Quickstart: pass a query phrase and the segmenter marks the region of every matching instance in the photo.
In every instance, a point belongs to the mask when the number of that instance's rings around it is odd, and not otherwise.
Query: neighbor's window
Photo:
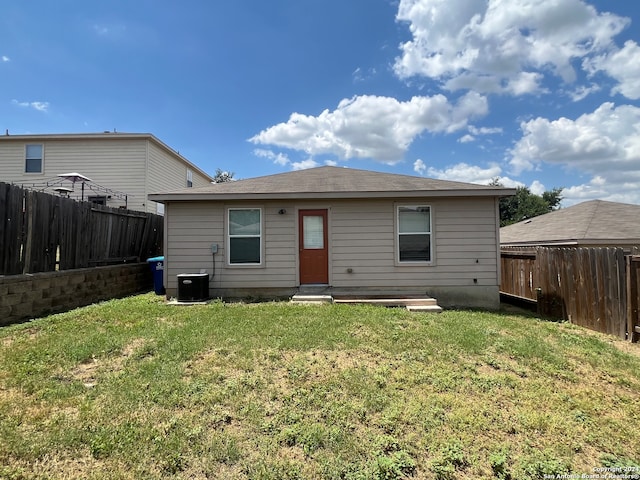
[[[193,187],[193,175],[191,170],[187,169],[187,187],[189,188]]]
[[[42,144],[27,144],[25,151],[25,173],[42,173],[43,161],[43,148]]]
[[[397,211],[398,219],[397,223],[398,227],[398,257],[400,262],[431,262],[431,211],[429,206],[398,206]]]
[[[89,196],[88,199],[89,202],[100,205],[107,205],[107,197],[105,196]]]
[[[262,241],[261,208],[234,208],[228,210],[229,264],[261,264]]]

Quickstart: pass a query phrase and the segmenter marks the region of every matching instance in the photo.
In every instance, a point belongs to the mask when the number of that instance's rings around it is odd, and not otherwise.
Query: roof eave
[[[546,247],[552,246],[556,247],[567,246],[604,246],[602,247],[613,245],[640,245],[640,239],[632,239],[626,238],[618,239],[614,238],[604,239],[583,238],[583,239],[548,240],[532,240],[515,242],[517,241],[501,241],[500,243],[501,247],[511,247],[547,246]]]
[[[184,193],[158,193],[148,195],[149,200],[161,203],[172,201],[223,201],[227,200],[244,201],[256,201],[302,199],[340,199],[405,198],[446,197],[501,197],[515,194],[515,190],[495,189],[480,189],[476,190],[425,190],[370,192],[310,192],[306,193],[296,192],[270,193],[255,193],[251,194],[245,193]]]
[[[138,133],[114,132],[104,131],[106,132],[88,133],[65,133],[43,134],[18,134],[0,135],[0,141],[15,141],[34,140],[38,139],[45,140],[57,140],[80,139],[99,139],[110,138],[131,139],[135,139],[155,137],[149,133]]]
[[[563,246],[575,246],[580,243],[576,240],[558,240],[556,241],[523,241],[519,242],[507,241],[505,242],[501,241],[500,244],[501,247],[521,247],[550,246],[560,247]]]

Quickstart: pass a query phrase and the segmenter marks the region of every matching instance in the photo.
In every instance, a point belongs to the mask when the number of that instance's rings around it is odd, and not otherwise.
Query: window
[[[42,173],[43,159],[43,148],[42,144],[27,144],[25,151],[25,173]]]
[[[431,262],[432,258],[431,253],[431,217],[430,206],[397,206],[398,250],[398,256],[399,262]]]
[[[94,204],[103,205],[107,205],[107,197],[105,196],[88,196],[88,201]]]
[[[193,175],[191,170],[187,169],[187,187],[189,188],[193,187]]]
[[[304,249],[324,249],[324,216],[319,216],[303,215],[303,243]]]
[[[238,265],[247,264],[261,264],[262,248],[262,241],[261,208],[234,208],[228,210],[229,263]]]

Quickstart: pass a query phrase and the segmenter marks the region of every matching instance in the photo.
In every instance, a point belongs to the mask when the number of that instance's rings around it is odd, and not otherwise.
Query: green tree
[[[227,182],[234,181],[234,172],[232,172],[224,171],[219,168],[217,168],[214,177],[213,183],[223,183]]]
[[[519,222],[530,218],[551,212],[559,208],[562,200],[562,192],[563,188],[555,188],[540,195],[533,194],[528,187],[518,187],[514,196],[500,199],[500,225],[504,226]],[[496,186],[503,186],[496,177],[492,180],[491,185]]]
[[[560,204],[563,198],[562,194],[563,188],[557,188],[557,187],[550,191],[545,191],[542,195],[543,200],[545,200],[552,210],[556,210],[556,209],[560,208]]]

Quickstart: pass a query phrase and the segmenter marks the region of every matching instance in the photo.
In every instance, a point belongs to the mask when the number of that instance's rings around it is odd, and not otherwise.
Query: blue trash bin
[[[163,283],[164,263],[164,256],[159,256],[146,259],[149,264],[152,272],[154,284],[154,290],[157,295],[165,295],[165,288]]]

